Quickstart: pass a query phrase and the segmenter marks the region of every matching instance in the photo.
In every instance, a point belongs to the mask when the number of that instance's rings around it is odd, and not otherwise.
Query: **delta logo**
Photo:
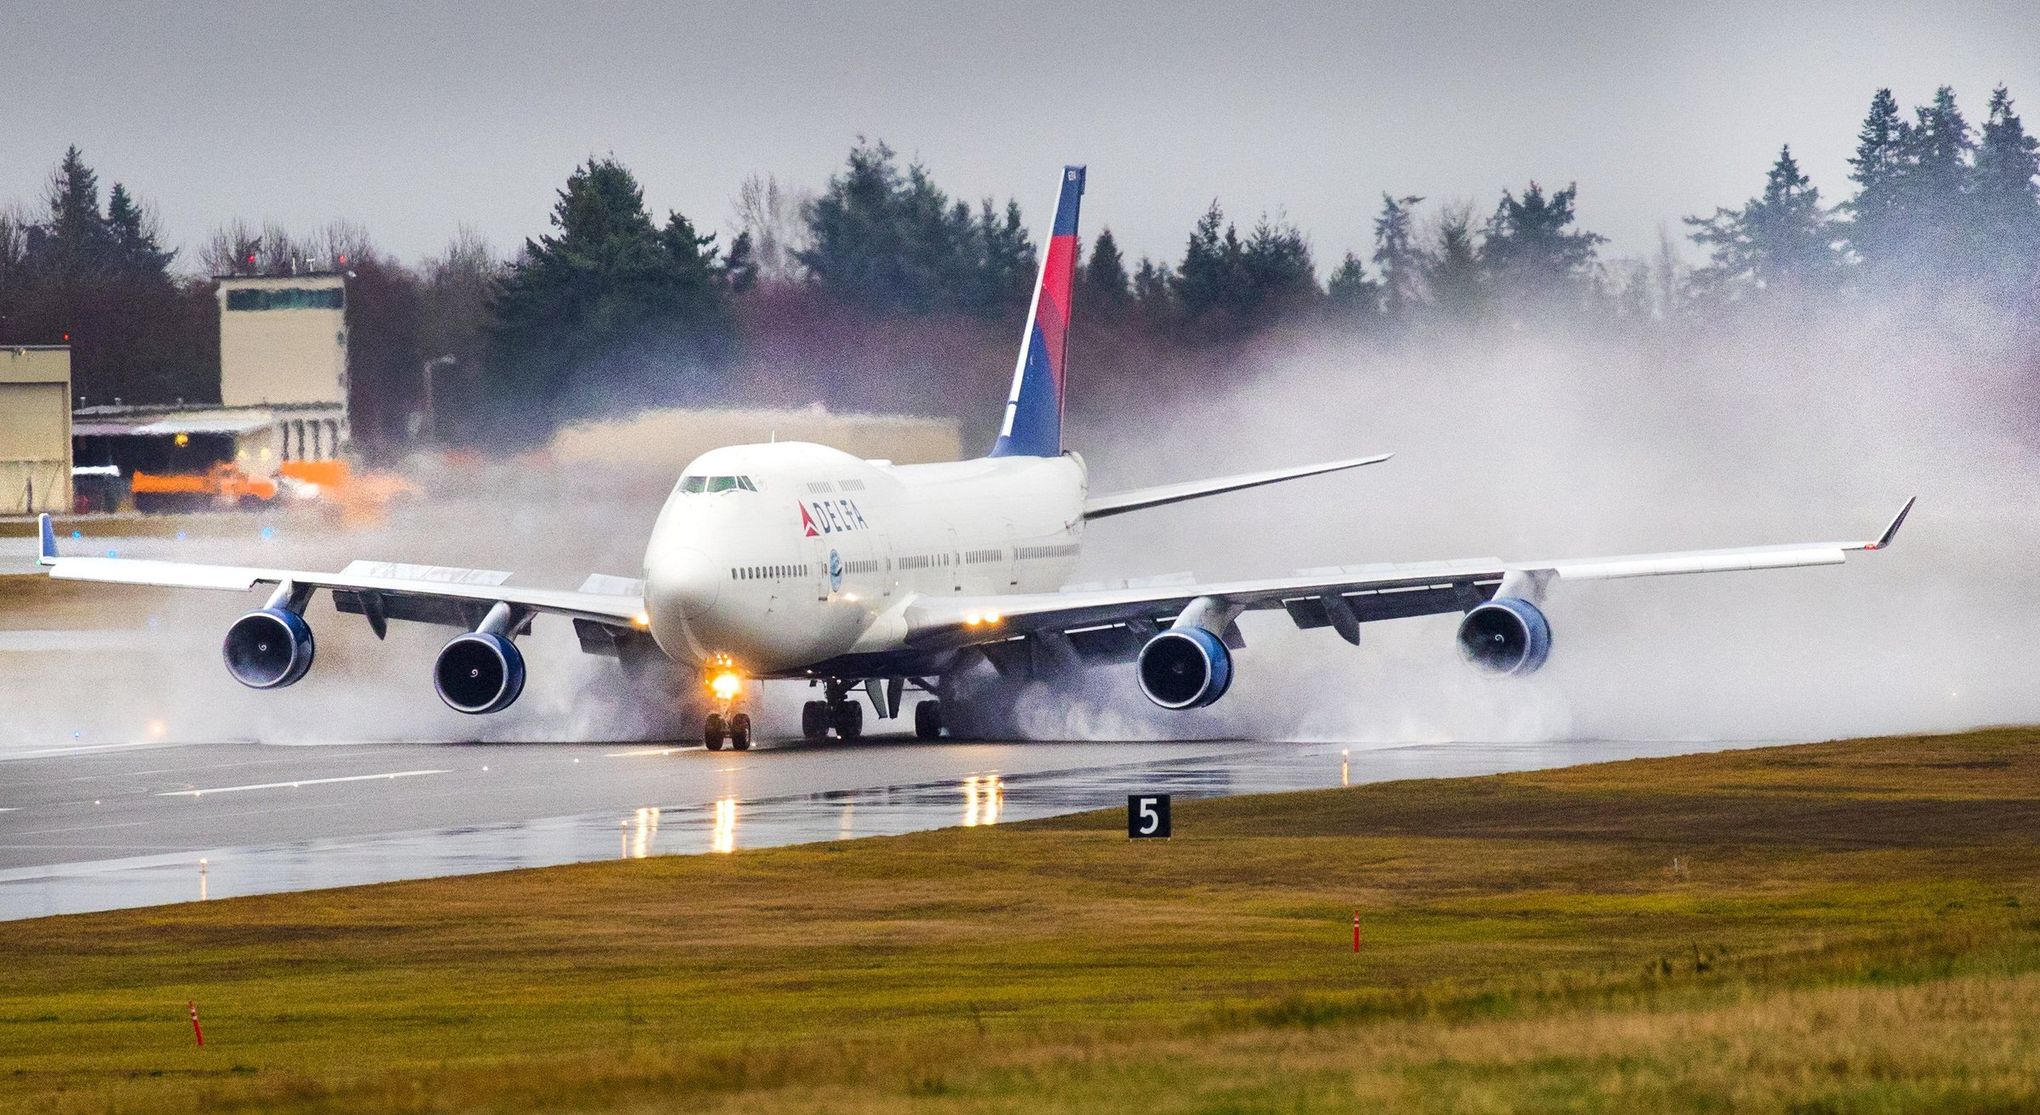
[[[868,525],[854,501],[849,499],[810,501],[798,504],[804,536],[809,538],[868,529]]]

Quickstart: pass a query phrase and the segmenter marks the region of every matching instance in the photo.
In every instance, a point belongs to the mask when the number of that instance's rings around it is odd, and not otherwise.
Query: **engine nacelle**
[[[524,686],[526,674],[523,655],[506,636],[487,631],[476,631],[457,636],[442,647],[434,666],[434,685],[443,702],[456,711],[471,714],[493,713],[507,708],[517,700]]]
[[[1200,626],[1168,629],[1152,637],[1140,651],[1137,666],[1138,680],[1144,694],[1157,706],[1174,710],[1198,708],[1214,703],[1226,693],[1232,679],[1232,656],[1220,638]]]
[[[243,685],[257,689],[271,689],[289,686],[301,679],[312,665],[315,649],[313,634],[301,616],[287,608],[268,607],[242,615],[228,629],[222,645],[222,654],[230,674]]]
[[[1499,597],[1468,612],[1460,625],[1457,638],[1462,653],[1467,661],[1483,671],[1504,676],[1519,676],[1533,673],[1544,664],[1550,652],[1552,639],[1550,627],[1542,611],[1527,600],[1515,597]]]

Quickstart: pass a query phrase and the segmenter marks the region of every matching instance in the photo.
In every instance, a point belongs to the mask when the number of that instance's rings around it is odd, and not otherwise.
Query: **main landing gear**
[[[863,706],[848,697],[849,684],[843,681],[833,679],[826,682],[824,688],[826,700],[804,702],[801,720],[803,738],[815,741],[823,740],[832,729],[839,738],[847,741],[861,738],[863,726]]]
[[[823,682],[825,699],[805,702],[802,709],[801,724],[803,737],[811,741],[823,741],[833,732],[837,738],[847,741],[860,738],[864,727],[864,705],[850,695],[856,683],[840,679],[829,679]],[[944,730],[942,702],[931,695],[914,706],[914,730],[916,738],[926,741],[942,738]],[[894,718],[901,712],[900,697],[904,682],[895,678],[889,686],[867,680],[863,685],[871,694],[874,709],[881,720]],[[915,679],[913,684],[925,692],[933,692],[928,683]]]
[[[931,698],[920,702],[915,707],[914,717],[916,738],[925,741],[940,739],[943,732],[942,704],[939,700]]]

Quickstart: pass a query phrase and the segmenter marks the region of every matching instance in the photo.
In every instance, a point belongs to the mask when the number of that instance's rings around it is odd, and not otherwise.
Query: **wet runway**
[[[1447,743],[1364,747],[1326,743],[1200,742],[944,742],[867,740],[856,744],[781,744],[747,752],[594,744],[100,745],[18,752],[0,764],[0,920],[654,854],[703,853],[1017,820],[1122,805],[1130,792],[1170,792],[1187,797],[1298,789],[1407,778],[1467,775],[1756,744],[1605,741],[1520,744]]]

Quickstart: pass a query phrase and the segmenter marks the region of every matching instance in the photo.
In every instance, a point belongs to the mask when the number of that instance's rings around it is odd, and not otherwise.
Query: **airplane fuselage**
[[[902,465],[864,460],[824,445],[792,442],[720,448],[691,462],[658,516],[644,560],[645,599],[651,633],[664,652],[679,663],[702,663],[726,657],[752,677],[799,676],[810,666],[848,655],[897,651],[905,638],[904,606],[916,597],[1047,592],[1064,585],[1077,560],[1087,476],[1080,456],[996,457],[951,463]]]

